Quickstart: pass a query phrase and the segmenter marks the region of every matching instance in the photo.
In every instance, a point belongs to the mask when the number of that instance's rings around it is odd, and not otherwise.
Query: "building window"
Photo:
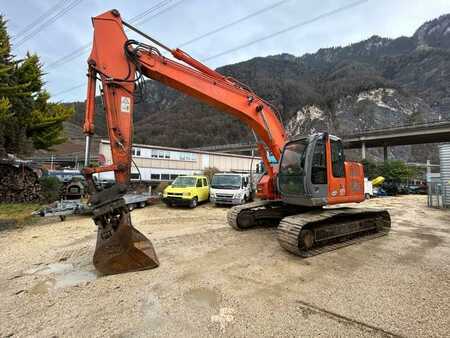
[[[141,156],[141,149],[139,148],[132,148],[132,156]]]
[[[164,151],[160,151],[162,150],[158,151],[158,158],[164,158]]]
[[[151,174],[151,180],[160,180],[160,174]]]
[[[179,159],[182,161],[196,161],[196,154],[190,153],[180,153]]]
[[[161,174],[161,180],[170,180],[170,175],[168,174]]]
[[[151,157],[154,158],[158,158],[158,151],[154,149],[152,149],[151,153]]]
[[[177,174],[170,174],[170,180],[174,180],[179,176]]]
[[[164,154],[165,159],[170,159],[171,158],[170,153],[169,151],[165,151]]]
[[[140,179],[140,177],[139,173],[131,173],[130,178],[133,179]]]

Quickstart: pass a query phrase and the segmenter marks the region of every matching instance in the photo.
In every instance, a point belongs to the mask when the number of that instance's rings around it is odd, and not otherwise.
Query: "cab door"
[[[328,203],[333,204],[342,203],[347,201],[346,183],[345,172],[345,159],[343,146],[341,140],[337,139],[332,139],[334,138],[329,136],[327,144],[327,161],[328,195]]]
[[[202,178],[197,178],[196,187],[196,193],[198,197],[198,201],[200,202],[204,200],[204,194]]]

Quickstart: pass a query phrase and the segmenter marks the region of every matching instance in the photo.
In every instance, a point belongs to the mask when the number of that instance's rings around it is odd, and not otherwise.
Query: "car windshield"
[[[196,184],[196,180],[198,180],[194,177],[178,176],[172,184],[173,187],[194,187]]]
[[[214,175],[212,179],[211,186],[212,188],[219,189],[240,189],[241,185],[241,176],[239,175]]]

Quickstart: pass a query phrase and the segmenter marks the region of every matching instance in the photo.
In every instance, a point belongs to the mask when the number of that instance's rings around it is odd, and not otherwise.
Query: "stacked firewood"
[[[37,174],[33,170],[32,168],[23,163],[6,162],[0,161],[0,203],[13,203],[34,202],[43,199],[40,193],[41,188]]]

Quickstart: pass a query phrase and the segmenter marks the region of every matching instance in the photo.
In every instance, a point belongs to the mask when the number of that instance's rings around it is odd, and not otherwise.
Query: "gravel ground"
[[[147,336],[191,337],[220,336],[246,337],[257,336],[404,336],[411,337],[450,336],[450,211],[427,209],[425,196],[406,196],[370,200],[360,205],[383,207],[390,209],[393,223],[390,235],[303,260],[286,252],[277,243],[274,229],[257,229],[241,232],[233,231],[226,223],[226,208],[217,208],[209,204],[193,209],[171,209],[159,204],[132,212],[134,226],[152,239],[161,262],[158,269],[112,276],[97,277],[91,263],[96,231],[90,218],[69,218],[64,222],[44,220],[33,226],[0,232],[0,300],[0,336],[41,336],[112,337]]]

